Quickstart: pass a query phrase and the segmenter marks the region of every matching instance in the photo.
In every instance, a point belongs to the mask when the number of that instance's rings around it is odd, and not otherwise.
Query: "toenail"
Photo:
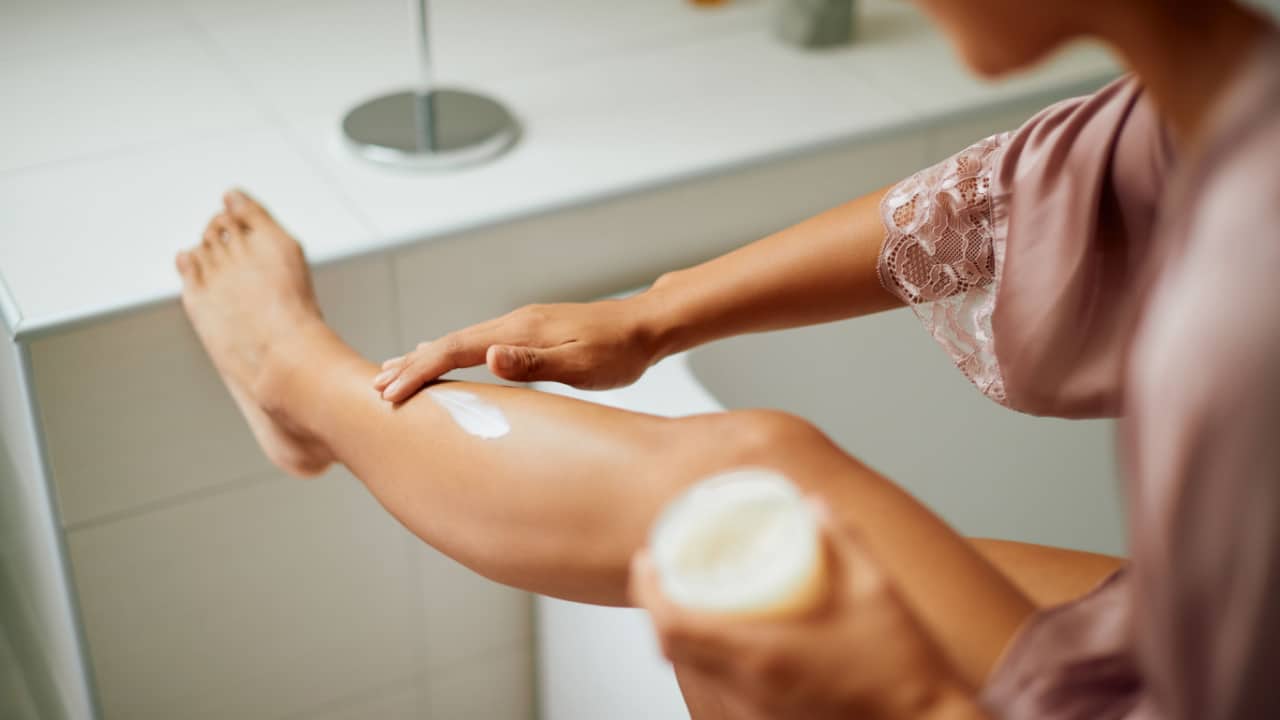
[[[245,203],[246,199],[243,193],[238,190],[232,190],[227,193],[229,203],[234,207],[239,208]]]

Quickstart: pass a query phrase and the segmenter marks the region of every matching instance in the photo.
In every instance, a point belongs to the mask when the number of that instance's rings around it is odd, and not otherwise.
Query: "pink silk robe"
[[[1280,717],[1280,34],[1273,32],[1261,43],[1248,65],[1222,93],[1196,151],[1176,158],[1164,125],[1138,80],[1124,77],[1095,94],[1051,106],[1018,130],[985,140],[894,187],[881,206],[887,232],[879,269],[883,284],[911,305],[965,374],[988,396],[1022,412],[1069,417],[1121,416],[1120,443],[1132,557],[1128,565],[1083,599],[1039,612],[1018,632],[984,690],[983,701],[999,718],[1215,720]]]

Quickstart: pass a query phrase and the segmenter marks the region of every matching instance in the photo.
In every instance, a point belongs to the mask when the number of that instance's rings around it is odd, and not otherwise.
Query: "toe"
[[[240,223],[250,227],[268,219],[269,215],[259,203],[242,190],[232,189],[224,194],[223,201],[228,214]]]
[[[209,253],[214,256],[225,253],[239,246],[243,242],[244,232],[238,223],[225,213],[220,213],[211,220],[202,237],[202,247]]]
[[[191,250],[190,254],[195,261],[199,263],[202,275],[207,279],[210,273],[215,270],[226,253],[221,236],[221,230],[211,226],[205,233],[200,244]]]
[[[242,245],[245,238],[245,231],[243,226],[229,215],[225,213],[221,213],[211,221],[211,226],[215,226],[218,231],[218,237],[224,247],[234,250]]]
[[[201,248],[206,251],[213,252],[221,246],[223,240],[224,226],[220,220],[221,214],[210,220],[201,238]]]
[[[184,251],[176,255],[175,264],[179,273],[185,282],[191,284],[199,284],[202,279],[202,270],[198,259],[194,252]]]
[[[221,232],[218,223],[218,216],[214,216],[208,223],[201,237],[202,244],[207,245],[211,245],[217,240]]]

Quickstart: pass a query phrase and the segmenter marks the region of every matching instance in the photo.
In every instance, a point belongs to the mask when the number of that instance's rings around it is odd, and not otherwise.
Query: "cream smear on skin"
[[[439,405],[444,408],[464,431],[474,436],[486,439],[497,439],[509,433],[510,427],[506,417],[499,408],[486,402],[473,393],[446,387],[429,388],[426,392]]]

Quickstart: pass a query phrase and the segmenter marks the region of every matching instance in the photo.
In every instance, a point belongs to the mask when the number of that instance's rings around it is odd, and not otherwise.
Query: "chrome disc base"
[[[434,89],[425,93],[407,91],[376,97],[354,108],[343,118],[342,129],[347,145],[358,155],[370,161],[389,166],[430,170],[451,170],[481,163],[496,157],[514,145],[520,134],[519,126],[513,115],[503,106],[490,98],[465,91],[452,89]]]

